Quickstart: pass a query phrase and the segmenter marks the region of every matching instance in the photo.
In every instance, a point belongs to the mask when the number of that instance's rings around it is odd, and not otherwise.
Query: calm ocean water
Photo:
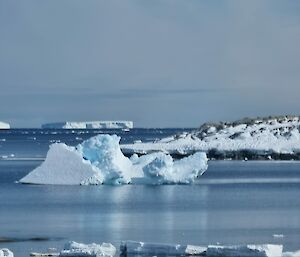
[[[0,238],[10,238],[18,241],[0,243],[0,247],[8,247],[14,251],[16,256],[28,256],[30,251],[46,251],[50,247],[62,248],[66,241],[73,240],[86,243],[103,241],[118,244],[123,240],[132,240],[171,243],[207,244],[282,243],[285,251],[300,249],[300,162],[266,162],[218,161],[210,162],[208,171],[193,185],[144,186],[140,185],[112,186],[42,186],[24,185],[13,183],[39,165],[41,161],[9,161],[4,158],[0,163]],[[59,140],[73,145],[90,136],[97,132],[84,133],[56,131],[35,131],[15,130],[0,133],[0,137],[5,140],[0,141],[1,156],[13,154],[18,157],[30,157],[45,156],[50,140]],[[129,142],[140,139],[144,141],[167,136],[177,130],[151,130],[134,131],[128,132],[121,131],[124,141]],[[284,237],[273,237],[275,233]]]

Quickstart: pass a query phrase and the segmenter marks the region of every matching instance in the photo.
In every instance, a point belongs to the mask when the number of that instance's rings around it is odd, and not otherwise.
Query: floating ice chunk
[[[121,243],[120,248],[121,254],[127,255],[127,254],[150,255],[168,255],[172,256],[193,255],[199,255],[204,253],[206,249],[205,247],[189,245],[169,244],[164,244],[148,243],[132,241],[126,241]]]
[[[0,251],[0,257],[14,257],[14,256],[13,252],[6,248],[1,248]]]
[[[206,257],[225,257],[223,256],[230,257],[281,257],[282,255],[282,245],[272,245],[268,244],[266,245],[256,245],[234,246],[226,246],[212,245],[208,246],[206,253]]]
[[[174,160],[170,155],[160,152],[150,154],[140,157],[135,155],[130,159],[124,156],[119,146],[120,137],[113,135],[98,135],[87,140],[75,147],[70,147],[62,143],[51,145],[45,161],[38,167],[18,182],[22,183],[41,184],[81,185],[118,184],[140,183],[143,184],[164,184],[191,183],[207,169],[207,161],[206,154],[199,152],[180,160]]]
[[[59,256],[64,257],[83,257],[88,256],[97,257],[102,256],[111,257],[115,256],[116,252],[116,248],[111,244],[110,243],[94,244],[96,243],[88,244],[84,244],[71,241],[66,244],[64,248],[65,249],[60,252]]]

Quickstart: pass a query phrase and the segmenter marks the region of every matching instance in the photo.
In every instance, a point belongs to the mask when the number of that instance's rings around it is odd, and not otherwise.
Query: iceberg
[[[66,122],[62,122],[50,123],[42,124],[41,128],[44,129],[132,129],[133,127],[133,122],[131,121],[84,121],[80,122],[70,121],[64,121]]]
[[[60,252],[59,256],[64,257],[103,257],[101,256],[107,257],[111,257],[115,256],[116,252],[116,248],[111,244],[110,243],[94,244],[96,243],[88,244],[84,244],[71,241],[66,244],[64,248],[65,249]]]
[[[0,129],[10,129],[10,124],[3,122],[0,121]]]
[[[148,154],[140,157],[133,155],[130,159],[123,155],[119,145],[120,137],[113,135],[98,135],[83,142],[75,147],[68,146],[63,143],[52,144],[43,163],[19,181],[20,183],[33,184],[83,185],[93,185],[108,184],[112,185],[125,184],[186,184],[193,183],[195,179],[203,174],[207,168],[207,159],[205,153],[199,152],[180,160],[175,160],[169,155],[165,153],[159,152]]]
[[[14,257],[14,256],[13,252],[6,248],[0,248],[0,257]]]

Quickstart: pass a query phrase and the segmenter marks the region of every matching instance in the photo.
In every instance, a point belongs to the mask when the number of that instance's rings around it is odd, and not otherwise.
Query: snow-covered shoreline
[[[198,129],[190,133],[185,133],[162,139],[156,142],[148,143],[144,143],[126,144],[121,146],[122,150],[125,154],[130,154],[134,153],[143,154],[150,153],[153,151],[162,151],[178,157],[182,156],[186,156],[198,151],[206,152],[209,159],[252,159],[257,160],[262,159],[291,160],[293,159],[300,160],[300,119],[296,116],[286,116],[281,117],[254,119],[246,119],[230,123],[204,124]]]

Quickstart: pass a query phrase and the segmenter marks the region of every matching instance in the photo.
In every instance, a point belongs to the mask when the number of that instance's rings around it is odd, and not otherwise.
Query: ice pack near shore
[[[202,152],[197,152],[189,157],[178,160],[174,160],[170,155],[160,152],[153,153],[139,157],[134,154],[130,159],[123,155],[119,146],[120,137],[113,135],[98,135],[87,140],[75,147],[68,146],[62,143],[52,144],[47,154],[46,160],[42,164],[19,181],[20,183],[41,184],[79,185],[91,185],[108,184],[112,185],[125,184],[176,184],[181,183],[185,184],[192,183],[196,178],[204,173],[207,168],[207,161],[206,154]]]

